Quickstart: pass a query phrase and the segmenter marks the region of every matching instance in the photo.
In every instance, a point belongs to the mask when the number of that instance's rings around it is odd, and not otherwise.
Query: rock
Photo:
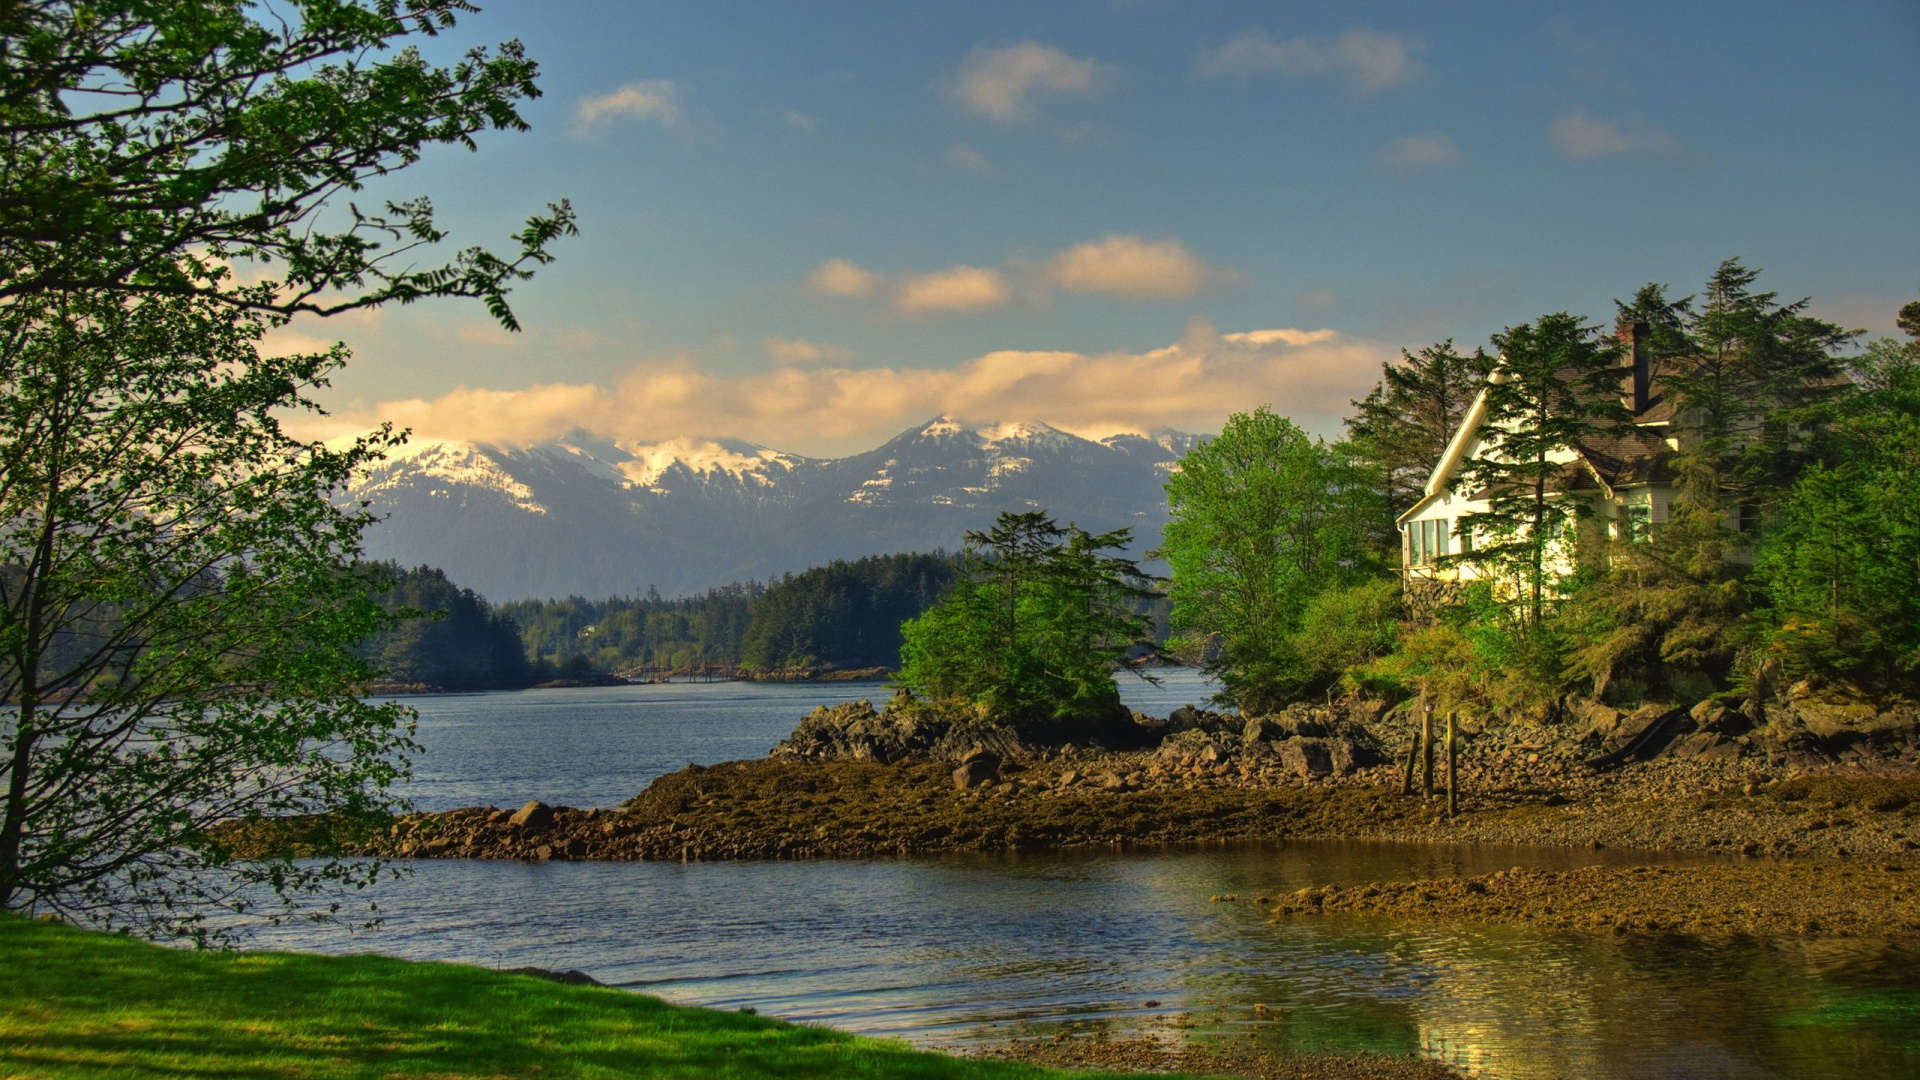
[[[577,969],[560,972],[534,967],[522,967],[511,969],[507,973],[525,975],[567,985],[579,985],[604,986],[605,984]]]
[[[1255,717],[1247,720],[1242,730],[1241,737],[1243,744],[1250,746],[1288,734],[1269,718]]]
[[[1704,700],[1694,706],[1689,715],[1700,731],[1729,736],[1743,734],[1752,728],[1752,721],[1747,716],[1713,700]]]
[[[990,756],[980,756],[966,762],[954,770],[952,775],[956,789],[965,790],[986,784],[997,783],[1000,779],[998,760]]]
[[[1005,725],[964,714],[944,713],[912,701],[891,703],[883,713],[864,700],[814,709],[769,756],[818,761],[837,760],[871,761],[887,764],[911,758],[958,760],[974,749],[995,754],[999,761],[1024,756],[1030,751],[1018,734]]]
[[[1323,739],[1291,739],[1277,744],[1282,767],[1289,772],[1300,777],[1316,777],[1332,775],[1334,771],[1333,757]]]
[[[555,816],[552,808],[537,800],[532,800],[510,816],[507,823],[512,826],[536,830],[548,828],[553,824]]]
[[[986,761],[997,770],[1002,760],[1000,755],[982,746],[976,744],[963,753],[959,760],[959,764],[966,765],[976,761]]]

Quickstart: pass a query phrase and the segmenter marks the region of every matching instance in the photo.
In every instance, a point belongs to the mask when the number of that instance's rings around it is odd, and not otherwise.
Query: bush
[[[1397,644],[1401,609],[1401,590],[1398,582],[1391,579],[1376,579],[1348,587],[1325,590],[1312,600],[1303,614],[1300,629],[1294,636],[1293,649],[1316,683],[1329,685],[1350,670],[1391,652]]]

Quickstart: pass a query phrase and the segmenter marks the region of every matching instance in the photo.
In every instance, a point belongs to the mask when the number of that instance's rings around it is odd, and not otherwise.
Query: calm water
[[[1252,1036],[1280,1049],[1366,1049],[1440,1056],[1484,1077],[1828,1077],[1869,1080],[1920,1075],[1920,958],[1873,943],[1700,946],[1678,941],[1629,941],[1351,919],[1303,920],[1272,926],[1251,902],[1209,903],[1210,894],[1266,895],[1322,883],[1596,861],[1612,853],[1357,844],[1302,844],[1212,851],[784,863],[624,864],[425,861],[377,894],[388,923],[366,934],[303,925],[259,933],[258,945],[585,970],[601,980],[690,1004],[735,1008],[937,1045],[1098,1028],[1165,1031],[1185,1013],[1190,1037]],[[663,769],[765,752],[821,694],[823,688],[720,684],[422,699],[422,805],[511,804],[533,795],[577,805],[613,805]],[[1135,699],[1135,708],[1158,713],[1207,691],[1188,675]],[[884,693],[856,686],[847,697]]]
[[[534,797],[558,806],[613,807],[637,794],[653,777],[694,764],[762,757],[817,705],[866,698],[881,706],[892,694],[884,684],[767,684],[722,682],[403,697],[419,714],[418,739],[428,750],[415,761],[410,795],[419,809],[437,810],[476,805],[517,806]],[[1184,703],[1202,704],[1216,688],[1189,670],[1175,669],[1161,673],[1159,686],[1129,675],[1120,682],[1123,699],[1136,711],[1162,716]]]

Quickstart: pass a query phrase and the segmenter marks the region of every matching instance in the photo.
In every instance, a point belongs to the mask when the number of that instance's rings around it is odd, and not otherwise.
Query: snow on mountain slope
[[[673,596],[747,578],[766,578],[836,559],[909,550],[958,549],[965,531],[986,528],[999,511],[1040,508],[1092,531],[1131,527],[1137,554],[1156,542],[1165,520],[1163,478],[1196,437],[1180,432],[1120,433],[1094,442],[1035,421],[970,425],[943,416],[911,429],[870,451],[834,459],[807,458],[735,440],[686,438],[626,447],[577,432],[550,443],[520,448],[461,442],[428,442],[406,447],[359,478],[349,491],[385,519],[367,533],[371,556],[434,565],[491,598],[632,593],[652,585]]]
[[[810,463],[812,459],[787,454],[742,441],[681,438],[660,443],[631,447],[622,471],[627,481],[635,486],[660,491],[659,482],[676,468],[697,477],[711,478],[719,474],[732,477],[736,483],[772,486],[780,477]]]

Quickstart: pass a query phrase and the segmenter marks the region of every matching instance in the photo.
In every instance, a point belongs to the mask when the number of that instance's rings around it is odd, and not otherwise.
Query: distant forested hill
[[[380,671],[383,678],[399,683],[418,684],[448,690],[480,690],[521,688],[532,684],[543,674],[529,661],[517,624],[470,589],[464,589],[450,581],[442,570],[426,566],[406,569],[387,564],[393,586],[375,597],[388,611],[411,610],[423,615],[401,620],[361,646],[363,652]]]
[[[897,554],[834,562],[768,583],[736,583],[684,598],[664,599],[655,591],[643,597],[518,601],[500,609],[517,623],[530,656],[547,664],[611,670],[696,663],[738,663],[764,670],[803,665],[850,667],[892,666],[898,662],[899,624],[925,611],[951,583],[956,572],[953,558],[944,554]]]
[[[954,558],[944,554],[899,554],[836,562],[782,578],[755,603],[738,657],[746,667],[768,670],[820,664],[843,668],[892,667],[899,663],[902,623],[925,612],[950,586],[959,572]]]
[[[766,587],[751,582],[731,584],[688,597],[665,599],[655,590],[642,597],[614,597],[592,601],[577,596],[556,600],[512,602],[500,609],[518,624],[525,648],[531,657],[561,667],[616,671],[642,666],[678,666],[695,662],[728,663],[738,660],[740,642],[747,628],[750,608]]]

